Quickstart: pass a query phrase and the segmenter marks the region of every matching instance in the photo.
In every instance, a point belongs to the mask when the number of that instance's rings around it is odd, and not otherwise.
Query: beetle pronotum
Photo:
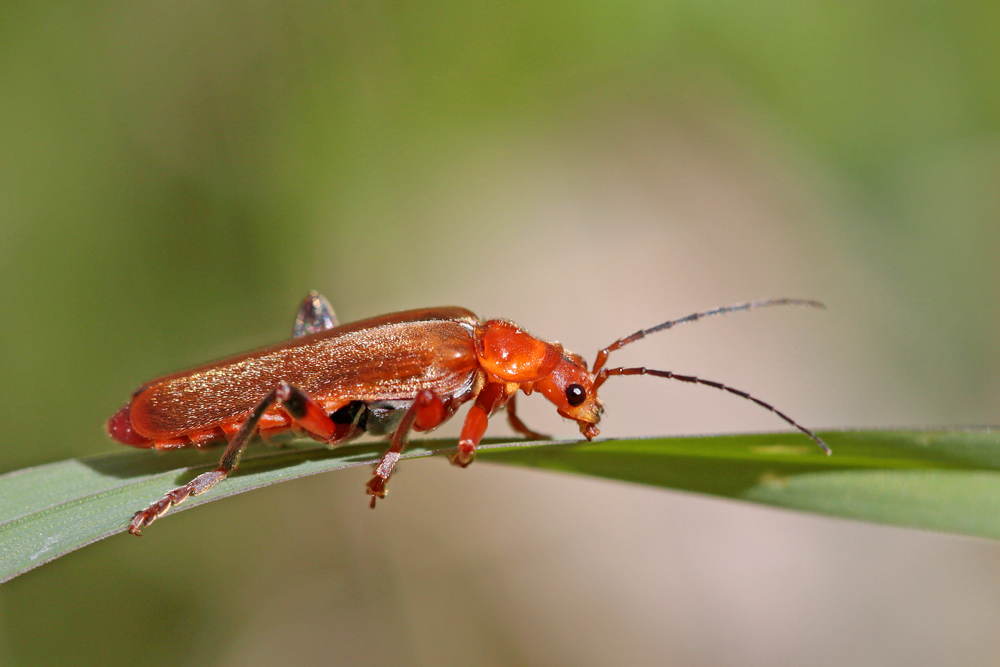
[[[596,436],[604,407],[597,390],[612,376],[648,375],[716,388],[757,403],[814,440],[829,455],[830,450],[820,438],[773,406],[742,391],[711,380],[641,367],[606,367],[609,354],[648,335],[710,316],[780,305],[824,306],[817,301],[788,299],[747,302],[696,313],[635,332],[600,350],[590,371],[582,357],[553,342],[537,339],[507,319],[481,320],[470,311],[455,306],[394,313],[340,326],[326,299],[312,291],[298,309],[291,340],[160,378],[142,386],[106,424],[114,440],[137,447],[167,449],[198,446],[229,439],[219,467],[166,494],[163,498],[135,514],[128,531],[135,535],[179,502],[212,488],[237,468],[242,453],[256,431],[268,435],[294,428],[333,447],[365,434],[391,435],[390,445],[365,488],[373,506],[386,495],[386,487],[411,431],[429,431],[451,418],[462,404],[473,402],[462,426],[457,451],[448,456],[452,463],[465,468],[472,462],[491,415],[505,407],[511,428],[528,438],[542,438],[516,417],[515,392],[540,393],[555,406],[559,415],[575,421],[588,441]]]

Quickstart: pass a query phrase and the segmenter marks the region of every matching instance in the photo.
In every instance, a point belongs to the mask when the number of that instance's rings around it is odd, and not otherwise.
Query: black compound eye
[[[578,384],[571,384],[566,388],[565,392],[567,400],[570,406],[576,407],[582,404],[586,399],[586,392],[582,386]]]

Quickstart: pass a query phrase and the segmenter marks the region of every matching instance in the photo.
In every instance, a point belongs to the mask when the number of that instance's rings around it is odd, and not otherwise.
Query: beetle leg
[[[442,401],[433,391],[424,389],[418,392],[412,405],[409,407],[394,431],[389,448],[376,467],[375,474],[366,485],[366,493],[372,496],[370,506],[374,509],[377,498],[384,498],[387,492],[385,487],[406,444],[410,430],[416,426],[421,430],[430,430],[445,420],[446,414]]]
[[[336,327],[338,323],[335,313],[326,298],[313,289],[301,303],[297,312],[293,329],[293,337],[299,337]]]
[[[164,514],[173,506],[185,500],[190,496],[202,493],[212,488],[237,468],[241,457],[266,411],[275,403],[279,403],[295,423],[299,424],[314,437],[330,443],[345,439],[350,434],[339,428],[306,393],[282,381],[277,387],[266,395],[235,433],[225,451],[217,469],[201,474],[186,484],[170,491],[163,498],[135,514],[130,524],[128,533],[139,536],[142,529]]]
[[[514,431],[531,440],[546,440],[551,439],[551,436],[546,435],[535,432],[525,425],[523,421],[516,415],[516,394],[512,394],[505,407],[509,424]]]
[[[503,383],[489,382],[478,395],[475,403],[467,414],[459,437],[458,451],[448,456],[452,464],[462,467],[466,467],[475,459],[475,449],[483,437],[487,428],[489,416],[505,403],[510,395],[507,391],[508,386]]]

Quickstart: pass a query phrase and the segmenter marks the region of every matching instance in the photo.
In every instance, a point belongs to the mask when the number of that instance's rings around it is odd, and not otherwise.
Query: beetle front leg
[[[197,495],[210,489],[220,482],[236,469],[243,453],[265,412],[275,403],[279,403],[296,424],[300,425],[316,438],[329,443],[344,439],[348,434],[343,430],[352,426],[339,428],[309,396],[297,388],[283,382],[265,396],[231,439],[217,469],[199,475],[190,482],[167,493],[163,498],[135,514],[130,524],[128,532],[138,536],[143,528],[149,525],[173,507],[193,495]]]
[[[516,400],[517,396],[516,393],[511,395],[505,407],[509,424],[512,429],[516,432],[531,440],[550,440],[551,436],[538,433],[530,429],[516,414]]]
[[[450,462],[463,468],[467,467],[475,459],[475,450],[485,434],[488,424],[489,417],[506,402],[509,396],[506,384],[496,383],[487,383],[476,399],[475,403],[467,414],[461,432],[458,445],[458,451],[448,456]]]
[[[407,410],[393,434],[389,448],[376,467],[375,474],[366,484],[366,493],[372,496],[370,506],[374,510],[377,498],[384,498],[387,492],[385,487],[394,470],[408,439],[410,430],[415,427],[421,430],[429,430],[439,425],[446,417],[443,401],[433,391],[424,389],[417,393],[413,403]]]

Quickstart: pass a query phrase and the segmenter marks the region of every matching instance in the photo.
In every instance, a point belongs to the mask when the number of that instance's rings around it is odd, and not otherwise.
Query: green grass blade
[[[835,453],[828,458],[800,434],[760,434],[605,441],[570,446],[566,445],[484,453],[481,459],[579,473],[715,495],[807,511],[889,524],[1000,539],[1000,433],[983,428],[928,431],[849,431],[821,433]]]
[[[703,493],[864,520],[1000,539],[1000,435],[984,430],[945,431],[879,431],[823,433],[836,454],[828,458],[799,434],[766,434],[614,440],[580,443],[489,444],[482,448],[479,460],[577,473]],[[212,450],[171,452],[127,451],[96,457],[64,461],[0,475],[0,583],[89,543],[123,531],[134,513],[173,488],[216,466],[220,452]],[[190,499],[171,513],[281,481],[377,461],[385,445],[377,443],[330,449],[314,444],[297,444],[279,449],[256,444],[249,449],[238,473],[207,493]],[[452,440],[417,440],[403,458],[433,455],[455,447]]]

